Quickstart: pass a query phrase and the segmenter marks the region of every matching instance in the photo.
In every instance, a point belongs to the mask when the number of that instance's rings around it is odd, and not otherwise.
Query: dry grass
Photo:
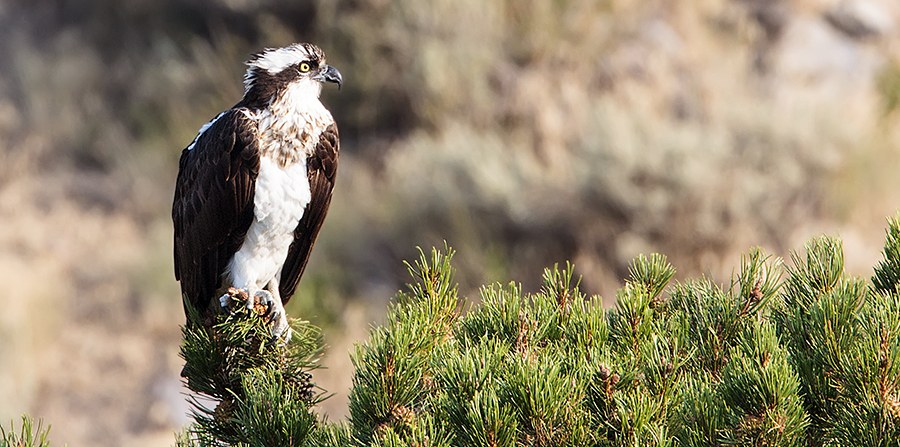
[[[590,289],[610,295],[627,261],[640,252],[663,251],[672,256],[684,275],[728,265],[737,253],[757,243],[782,254],[816,231],[837,229],[852,214],[840,197],[849,185],[835,183],[858,158],[893,160],[897,140],[885,132],[898,118],[881,114],[883,98],[875,84],[882,66],[897,58],[895,37],[876,42],[850,40],[823,20],[824,7],[798,2],[782,8],[763,2],[690,2],[678,6],[651,2],[456,2],[452,12],[413,2],[359,2],[346,10],[339,7],[327,19],[338,24],[328,35],[354,72],[362,72],[363,82],[405,90],[397,102],[387,102],[387,108],[408,103],[417,124],[412,131],[388,143],[389,149],[369,155],[363,140],[357,150],[380,161],[344,178],[377,188],[379,200],[342,198],[374,219],[361,222],[360,232],[398,241],[392,247],[439,244],[444,237],[468,256],[463,282],[474,286],[486,279],[535,278],[545,264],[574,258]],[[892,201],[887,189],[869,190],[867,201]],[[366,36],[361,46],[347,49],[339,45],[357,35]],[[883,215],[893,213],[889,202],[878,208]],[[354,193],[371,188],[362,184],[348,188]],[[384,104],[377,94],[368,99]]]

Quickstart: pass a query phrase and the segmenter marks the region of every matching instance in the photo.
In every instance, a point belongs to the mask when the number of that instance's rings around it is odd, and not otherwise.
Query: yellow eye
[[[304,73],[309,71],[311,67],[310,68],[310,64],[306,62],[302,62],[299,66],[299,70]]]

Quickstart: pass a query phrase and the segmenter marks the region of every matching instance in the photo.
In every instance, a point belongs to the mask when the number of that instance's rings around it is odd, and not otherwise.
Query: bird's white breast
[[[259,175],[256,182],[254,202],[254,218],[241,247],[231,260],[228,267],[231,283],[237,287],[251,287],[262,288],[273,278],[279,275],[290,245],[293,240],[293,232],[302,217],[310,199],[310,193],[305,158],[284,168],[271,158],[263,157],[261,161]]]
[[[264,288],[272,278],[280,278],[281,270],[286,258],[288,249],[293,239],[293,233],[311,199],[306,160],[314,151],[320,134],[334,121],[331,115],[318,100],[319,84],[298,83],[289,87],[284,95],[272,103],[266,110],[244,112],[257,123],[258,142],[260,146],[260,171],[255,185],[254,218],[242,246],[230,261],[227,271],[231,285],[241,288]]]

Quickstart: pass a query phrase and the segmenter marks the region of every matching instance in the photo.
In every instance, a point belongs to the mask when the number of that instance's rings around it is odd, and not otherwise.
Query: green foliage
[[[889,226],[886,232],[886,241],[883,253],[883,260],[875,267],[875,274],[872,279],[875,286],[879,292],[897,294],[900,283],[900,214],[889,220]]]
[[[807,418],[799,396],[799,379],[791,366],[786,351],[781,347],[773,326],[767,323],[756,323],[744,330],[740,337],[736,349],[732,349],[732,357],[725,367],[719,388],[725,409],[725,419],[719,434],[723,445],[755,445],[800,446],[805,444],[805,432],[807,425]]]
[[[179,445],[188,446],[242,445],[253,446],[299,446],[316,426],[316,417],[310,408],[321,399],[311,382],[310,371],[315,368],[322,344],[318,329],[308,323],[295,320],[291,322],[292,336],[286,344],[272,339],[270,326],[252,310],[239,305],[230,315],[218,317],[217,324],[208,329],[197,323],[198,315],[190,309],[192,322],[184,327],[181,354],[186,363],[182,373],[186,385],[194,394],[189,397],[195,422],[179,440]]]
[[[514,284],[483,287],[480,306],[456,314],[455,287],[422,279],[451,277],[449,257],[433,251],[429,262],[424,256],[410,271],[417,282],[391,309],[386,327],[377,329],[355,357],[358,366],[351,406],[351,421],[356,439],[363,444],[417,445],[415,439],[440,440],[440,445],[608,445],[741,444],[750,440],[776,445],[798,445],[808,424],[799,396],[799,383],[772,325],[759,318],[778,292],[778,261],[771,262],[757,250],[747,256],[731,290],[725,292],[707,282],[677,287],[672,301],[662,296],[675,271],[663,256],[638,257],[631,266],[629,279],[617,296],[617,308],[605,313],[598,298],[581,295],[571,268],[546,270],[542,290],[529,296]],[[381,362],[372,369],[366,359],[380,359],[397,350],[397,343],[388,343],[408,331],[419,344],[406,343],[404,354],[424,367],[419,371]],[[368,386],[363,396],[360,384],[427,384],[411,396],[390,387],[394,402],[371,404],[379,392]],[[440,328],[429,327],[434,318],[418,318],[414,315],[440,315]],[[428,301],[446,303],[437,313]]]
[[[19,432],[17,434],[14,422],[10,422],[10,426],[8,431],[0,424],[0,447],[49,447],[50,444],[48,436],[50,428],[49,425],[45,430],[42,426],[42,420],[38,420],[36,426],[33,418],[27,415],[23,415]]]
[[[308,373],[318,346],[317,332],[307,325],[294,323],[295,338],[285,347],[260,342],[269,335],[264,321],[240,313],[223,319],[212,331],[185,329],[184,355],[189,387],[219,402],[214,410],[195,402],[196,425],[179,439],[178,445],[442,446],[895,446],[900,444],[900,294],[897,289],[900,219],[890,220],[883,261],[876,269],[871,283],[844,275],[842,246],[838,239],[823,237],[810,240],[803,253],[793,253],[791,267],[755,248],[745,255],[727,288],[705,278],[670,284],[675,271],[663,255],[635,258],[613,309],[604,311],[599,298],[582,295],[571,265],[545,270],[541,291],[530,295],[515,284],[482,287],[480,305],[462,306],[453,280],[452,249],[434,250],[406,266],[414,280],[389,308],[387,320],[351,355],[356,369],[351,393],[349,422],[334,424],[318,422],[310,407],[318,398],[311,392]]]
[[[900,357],[900,309],[895,279],[899,276],[900,231],[896,217],[890,221],[884,249],[884,261],[876,267],[871,288],[862,279],[844,277],[841,245],[838,240],[825,237],[816,239],[807,244],[805,258],[794,254],[794,268],[789,271],[783,303],[775,308],[774,317],[801,381],[805,406],[811,418],[811,437],[817,445],[863,445],[884,446],[900,444],[900,404],[898,390],[900,375],[896,365]]]

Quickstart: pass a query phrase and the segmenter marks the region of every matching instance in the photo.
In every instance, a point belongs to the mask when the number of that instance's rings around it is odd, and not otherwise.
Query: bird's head
[[[318,97],[323,83],[329,82],[338,84],[339,89],[342,84],[342,76],[338,70],[326,64],[324,52],[316,46],[308,43],[299,43],[287,47],[265,50],[256,54],[247,62],[248,68],[244,78],[245,90],[244,101],[252,106],[264,107],[289,90],[298,91]]]

